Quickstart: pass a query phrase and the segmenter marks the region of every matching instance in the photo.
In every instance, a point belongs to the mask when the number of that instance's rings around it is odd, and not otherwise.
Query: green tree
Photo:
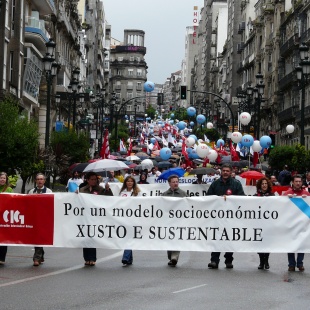
[[[20,108],[17,101],[11,97],[6,97],[0,104],[0,162],[1,170],[7,171],[9,174],[14,175],[16,171],[20,174],[23,182],[21,192],[25,193],[25,184],[31,177],[35,171],[37,163],[37,157],[39,146],[38,137],[39,139],[38,126],[36,120],[29,120],[26,113],[24,111],[20,112]]]
[[[274,169],[278,170],[282,170],[284,165],[288,165],[290,169],[297,170],[300,174],[310,170],[310,152],[305,149],[305,147],[299,144],[297,144],[293,146],[277,146],[270,151],[269,158],[269,165]]]
[[[152,105],[149,105],[146,110],[146,114],[149,116],[147,117],[151,117],[151,119],[154,119],[156,110],[155,109]]]

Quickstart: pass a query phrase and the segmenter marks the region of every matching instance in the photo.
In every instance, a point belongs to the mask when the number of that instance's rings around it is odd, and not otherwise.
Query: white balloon
[[[196,151],[197,155],[201,158],[205,158],[209,153],[209,151],[210,151],[208,146],[205,144],[199,144],[196,149]]]
[[[192,137],[188,137],[185,141],[186,146],[188,147],[192,147],[195,143],[195,139]]]
[[[207,156],[210,161],[215,161],[217,159],[218,155],[218,153],[214,150],[209,150],[209,152]]]
[[[207,124],[207,129],[212,129],[213,127],[213,123],[209,122]]]
[[[178,147],[182,147],[182,142],[177,142],[176,146]]]
[[[251,119],[251,115],[247,112],[243,112],[239,115],[239,119],[242,125],[248,125],[250,123]]]
[[[202,139],[198,139],[198,144],[200,144],[204,142]]]
[[[231,140],[235,143],[239,143],[242,139],[242,134],[239,132],[233,132],[231,135]]]
[[[287,133],[291,134],[292,133],[294,132],[294,126],[292,125],[287,125],[286,128]]]
[[[261,147],[260,142],[259,140],[255,140],[253,143],[252,148],[254,152],[260,152],[262,149],[262,145]]]

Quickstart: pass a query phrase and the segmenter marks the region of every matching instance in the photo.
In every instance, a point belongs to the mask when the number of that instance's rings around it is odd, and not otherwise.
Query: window
[[[15,18],[15,11],[16,9],[15,0],[12,0],[12,4],[11,15],[11,22],[12,26],[11,30],[14,31],[15,25],[14,26]]]
[[[14,53],[12,50],[10,53],[10,71],[9,82],[12,82],[13,80],[13,67]]]
[[[123,72],[119,69],[116,70],[116,75],[121,75],[122,73]]]
[[[123,61],[123,57],[118,57],[118,61]]]
[[[142,76],[142,69],[137,69],[137,76]]]
[[[137,87],[136,88],[137,90],[141,90],[142,88],[142,83],[141,82],[137,82]]]
[[[134,57],[132,55],[130,58],[130,61],[134,61]]]
[[[7,74],[6,70],[7,62],[7,52],[8,44],[5,40],[4,46],[4,50],[3,63],[3,83],[2,85],[3,89],[6,89],[6,72]]]
[[[127,92],[127,99],[129,99],[133,98],[133,93],[131,92]]]
[[[128,69],[128,74],[129,76],[133,76],[133,69]]]
[[[136,61],[140,62],[140,57],[136,57]]]

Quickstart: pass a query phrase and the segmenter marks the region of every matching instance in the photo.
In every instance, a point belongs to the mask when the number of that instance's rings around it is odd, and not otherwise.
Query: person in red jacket
[[[287,196],[290,198],[297,196],[301,196],[303,198],[307,198],[305,197],[310,196],[310,193],[306,190],[302,188],[303,183],[302,179],[302,175],[297,174],[292,177],[292,187],[282,194],[282,195]],[[296,265],[299,270],[300,271],[304,271],[303,261],[304,257],[304,253],[297,253],[297,263],[296,261],[295,254],[293,253],[288,253],[288,271],[295,271]]]

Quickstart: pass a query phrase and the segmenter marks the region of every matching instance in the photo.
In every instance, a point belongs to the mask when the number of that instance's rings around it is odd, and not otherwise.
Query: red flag
[[[110,153],[109,146],[109,133],[107,129],[106,128],[103,140],[102,147],[100,151],[100,155],[102,159],[106,159],[109,158]]]
[[[253,157],[253,165],[255,168],[258,162],[259,156],[258,152],[254,152]]]
[[[153,151],[158,150],[162,149],[161,148],[157,140],[156,141],[154,144]]]
[[[183,136],[182,149],[182,154],[185,158],[187,162],[189,159],[188,154],[186,150],[185,138]]]
[[[234,161],[240,161],[240,160],[239,156],[234,147],[231,141],[230,142],[230,146],[231,160]]]
[[[129,147],[128,146],[127,156],[130,156],[132,151],[132,147],[133,148],[131,137],[129,140],[130,140]]]
[[[210,161],[208,157],[205,157],[204,161],[203,162],[202,167],[206,167],[207,165]]]

